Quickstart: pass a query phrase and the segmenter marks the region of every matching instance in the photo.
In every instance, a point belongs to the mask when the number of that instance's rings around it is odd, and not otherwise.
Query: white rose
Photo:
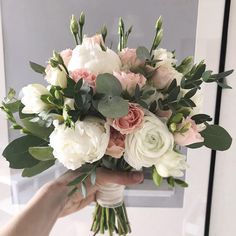
[[[48,83],[52,85],[61,87],[62,88],[66,88],[67,86],[67,76],[64,70],[63,69],[61,70],[58,68],[54,68],[49,65],[48,65],[45,71],[46,73],[45,79],[46,79]]]
[[[150,167],[153,165],[157,164],[159,158],[165,154],[168,151],[173,149],[174,142],[173,135],[169,131],[166,125],[159,119],[154,115],[148,112],[148,115],[144,117],[143,127],[131,134],[126,135],[125,144],[126,149],[124,157],[127,162],[135,169],[140,169],[143,167]]]
[[[74,127],[71,128],[67,127],[63,124],[59,125],[58,122],[55,124],[55,128],[50,137],[50,145],[53,149],[53,154],[66,168],[74,170],[78,168],[86,162],[91,163],[96,161],[102,158],[106,151],[108,144],[110,136],[110,130],[109,125],[100,119],[94,118],[86,118],[85,120],[76,122]]]
[[[91,72],[97,74],[107,73],[111,73],[114,71],[119,71],[121,66],[121,62],[119,57],[115,52],[108,48],[104,52],[98,44],[88,44],[87,42],[80,45],[78,45],[73,51],[72,57],[68,65],[68,69],[69,71],[73,71],[77,69],[86,69]]]
[[[183,170],[185,170],[187,168],[186,157],[183,155],[172,150],[167,151],[162,157],[159,158],[156,165],[155,166],[157,171],[160,176],[165,177],[173,176],[174,177],[181,177],[184,175]]]
[[[41,99],[41,95],[45,95],[50,93],[49,92],[43,85],[39,84],[31,84],[27,86],[22,88],[21,93],[21,97],[22,95],[21,101],[24,105],[24,108],[22,109],[22,113],[28,114],[39,113],[46,110],[50,107],[49,105],[44,103]]]
[[[173,53],[166,50],[167,49],[160,48],[158,49],[157,49],[153,51],[154,59],[156,60],[160,60],[160,62],[156,62],[158,63],[155,65],[159,66],[164,63],[165,64],[167,63],[171,65],[175,65],[177,61],[174,57],[174,54]]]

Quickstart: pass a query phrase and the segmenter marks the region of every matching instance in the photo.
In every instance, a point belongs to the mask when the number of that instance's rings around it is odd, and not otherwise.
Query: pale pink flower
[[[84,37],[83,42],[83,43],[87,44],[94,45],[96,44],[101,45],[105,47],[105,43],[104,42],[101,34],[97,34],[91,37]]]
[[[112,126],[122,134],[129,134],[134,132],[138,129],[142,127],[143,123],[144,116],[144,112],[138,104],[130,103],[129,106],[129,111],[127,115],[126,116],[114,119],[108,119],[108,121],[111,125]]]
[[[119,158],[123,155],[125,148],[125,135],[123,135],[118,131],[116,130],[112,127],[110,127],[110,138],[108,146],[106,152],[106,154],[110,156],[115,158]]]
[[[201,128],[200,130],[196,124],[194,120],[193,120],[189,117],[185,118],[187,119],[183,119],[182,123],[177,126],[178,131],[179,130],[182,128],[186,129],[188,130],[182,133],[178,132],[176,132],[174,133],[174,137],[175,143],[181,146],[186,146],[195,143],[203,142],[204,140],[204,139],[199,132],[203,129]]]
[[[125,70],[129,70],[133,68],[136,68],[140,66],[144,65],[144,61],[143,63],[137,56],[136,53],[136,49],[130,48],[124,48],[119,54],[122,64],[122,68]]]
[[[161,118],[165,118],[169,119],[171,117],[172,113],[172,111],[170,110],[162,110],[158,108],[156,112],[156,115]]]
[[[85,69],[77,69],[73,71],[70,74],[71,78],[77,83],[80,79],[83,79],[89,86],[93,88],[93,90],[95,90],[96,84],[96,75],[93,73],[92,73]]]
[[[66,49],[62,51],[61,50],[60,54],[63,60],[65,65],[68,66],[70,60],[72,56],[72,52],[74,52],[70,49]]]
[[[135,90],[137,83],[141,89],[146,83],[146,78],[141,74],[136,74],[131,72],[125,73],[127,72],[113,72],[113,74],[120,82],[122,86],[122,89],[127,91],[130,95],[134,95]]]

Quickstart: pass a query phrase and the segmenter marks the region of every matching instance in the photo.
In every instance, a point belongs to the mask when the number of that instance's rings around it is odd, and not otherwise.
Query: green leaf
[[[192,89],[185,94],[184,97],[185,98],[189,99],[189,98],[193,97],[196,93],[198,89],[196,88],[194,88]]]
[[[62,90],[65,97],[72,98],[74,97],[75,91],[75,86],[76,84],[74,80],[73,80],[69,77],[67,77],[67,86],[66,88]]]
[[[118,96],[107,96],[98,102],[98,111],[104,116],[110,118],[115,118],[122,117],[128,114],[128,106],[129,108],[128,101],[127,101],[122,98]]]
[[[224,83],[217,81],[218,86],[219,86],[225,89],[232,89],[232,87],[228,85],[225,83]]]
[[[28,118],[21,119],[21,121],[25,128],[31,133],[36,136],[47,140],[53,130],[53,127],[51,126],[49,127],[43,126],[36,122],[33,122],[31,121],[33,117],[26,117]]]
[[[29,64],[30,62],[30,67],[36,72],[41,74],[45,74],[45,67],[42,66],[36,63],[30,61]]]
[[[160,186],[162,182],[163,178],[160,176],[155,167],[156,166],[153,166],[152,171],[152,176],[153,182],[154,182],[156,186]]]
[[[204,137],[204,145],[209,148],[215,150],[223,151],[229,149],[231,145],[232,141],[232,139],[228,132],[222,127],[217,125],[207,125],[206,129],[205,129],[199,133]]]
[[[178,113],[176,114],[172,117],[170,119],[170,123],[176,123],[176,124],[181,122],[183,118],[184,117],[182,113]]]
[[[90,178],[92,185],[95,185],[96,183],[96,169],[97,168],[93,169],[92,174],[91,172]]]
[[[43,147],[30,147],[29,149],[29,153],[36,159],[42,161],[54,160],[55,158],[53,154],[53,148],[50,147],[50,146],[47,146]]]
[[[177,81],[178,80],[174,79],[169,86],[167,90],[167,93],[171,93],[170,92],[177,87]]]
[[[3,106],[6,108],[12,113],[18,112],[21,104],[21,102],[22,101],[18,100],[17,101],[9,103],[3,103]]]
[[[196,124],[200,124],[205,122],[208,121],[212,121],[212,119],[209,115],[205,114],[198,114],[191,117],[191,119],[195,121]]]
[[[81,185],[81,191],[84,199],[85,198],[87,197],[87,190],[86,186],[84,182],[82,182]]]
[[[177,98],[180,92],[180,86],[175,87],[173,90],[172,89],[168,96],[167,98],[168,102],[172,102],[176,100],[177,100]]]
[[[12,88],[10,88],[7,95],[7,99],[10,101],[15,97],[16,93],[16,91]]]
[[[10,164],[10,167],[15,169],[19,169],[28,168],[33,166],[39,163],[39,161],[32,157],[28,151],[29,147],[39,146],[43,146],[48,145],[46,141],[34,136],[28,135],[16,139],[9,144],[5,149],[2,154]]]
[[[192,80],[197,80],[201,79],[202,76],[205,71],[206,67],[206,65],[204,64],[199,64],[199,65],[196,70],[194,74],[191,79]]]
[[[136,54],[138,58],[142,61],[151,60],[151,56],[147,48],[142,46],[138,47],[136,50]]]
[[[181,186],[182,187],[186,188],[187,186],[188,188],[188,184],[184,181],[180,179],[174,179],[175,183]]]
[[[168,177],[167,180],[168,184],[172,187],[176,186],[175,185],[175,182],[173,177]]]
[[[211,79],[212,78],[218,79],[216,80],[222,79],[228,76],[234,72],[234,70],[229,70],[229,71],[218,73],[220,74],[215,74],[211,75]]]
[[[44,161],[40,162],[34,166],[30,168],[25,168],[22,173],[22,177],[31,177],[41,173],[46,170],[48,169],[55,164],[55,160],[47,160],[49,161]]]
[[[204,142],[197,142],[199,143],[195,143],[187,146],[189,148],[194,149],[201,148],[204,144]]]
[[[98,93],[105,94],[109,95],[118,96],[120,95],[122,91],[122,87],[120,82],[119,81],[114,75],[107,73],[103,74],[101,74],[97,76],[96,83],[96,92]]]
[[[77,185],[84,181],[88,176],[88,175],[89,174],[85,173],[80,175],[79,176],[69,183],[68,186],[72,186]]]

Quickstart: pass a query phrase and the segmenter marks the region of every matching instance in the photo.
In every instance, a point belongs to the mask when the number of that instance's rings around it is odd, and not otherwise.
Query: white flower
[[[45,79],[46,79],[48,83],[52,85],[61,87],[62,88],[66,88],[67,86],[67,76],[64,70],[63,69],[61,70],[58,68],[54,68],[49,65],[48,65],[45,71],[46,73]]]
[[[173,149],[174,142],[173,135],[169,131],[166,125],[159,119],[154,115],[149,112],[144,118],[143,127],[131,134],[126,135],[125,144],[126,149],[124,157],[127,162],[135,169],[140,169],[143,167],[150,167],[153,165],[157,164],[159,158],[165,154],[168,151]]]
[[[66,167],[69,169],[75,170],[85,163],[91,163],[96,161],[102,158],[106,151],[108,144],[110,136],[110,130],[109,125],[102,120],[97,118],[86,118],[85,120],[76,122],[74,127],[71,128],[67,127],[63,124],[59,125],[58,123],[54,122],[55,128],[50,137],[50,146],[54,149],[53,152],[54,156]]]
[[[157,49],[153,51],[154,59],[157,60],[161,60],[155,65],[159,66],[164,63],[165,64],[167,63],[171,65],[175,65],[177,61],[174,57],[174,54],[173,53],[166,50],[167,49],[160,48],[158,49]]]
[[[24,105],[24,108],[22,109],[22,113],[28,114],[39,113],[43,111],[48,110],[49,106],[49,105],[44,103],[41,99],[41,95],[45,95],[50,93],[49,92],[43,85],[39,84],[31,84],[27,86],[22,88],[21,93],[22,99],[21,97],[21,101]]]
[[[121,62],[119,57],[115,52],[108,48],[104,52],[101,48],[100,45],[92,43],[90,45],[87,41],[81,45],[78,45],[73,51],[72,57],[68,65],[68,69],[69,71],[73,71],[77,69],[86,69],[91,72],[97,74],[107,73],[111,73],[114,71],[119,71],[121,66]]]
[[[172,150],[167,151],[162,157],[159,158],[157,163],[155,166],[157,171],[160,176],[165,177],[173,176],[174,177],[181,177],[184,175],[183,170],[185,170],[187,168],[186,157],[183,155]]]

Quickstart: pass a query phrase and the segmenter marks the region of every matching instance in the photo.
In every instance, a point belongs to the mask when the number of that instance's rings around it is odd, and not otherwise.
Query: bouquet
[[[128,171],[150,168],[153,180],[158,187],[165,178],[171,187],[178,185],[185,187],[189,186],[181,179],[187,166],[186,157],[179,152],[179,147],[198,148],[205,146],[211,149],[223,151],[230,147],[232,139],[224,128],[210,123],[211,117],[200,112],[201,88],[202,83],[215,83],[224,88],[231,88],[222,81],[227,76],[231,74],[232,70],[216,74],[206,68],[204,61],[194,65],[192,57],[188,57],[178,64],[174,53],[159,47],[163,36],[162,21],[161,17],[156,21],[154,38],[150,50],[143,46],[135,48],[128,48],[128,39],[133,27],[126,29],[123,20],[119,18],[118,34],[119,40],[117,53],[106,45],[107,30],[106,26],[102,27],[101,33],[90,37],[83,34],[85,20],[85,16],[82,12],[78,20],[72,15],[70,27],[76,45],[73,50],[69,49],[58,52],[54,51],[52,56],[48,61],[45,67],[30,61],[31,68],[36,72],[41,74],[49,85],[46,87],[41,84],[30,84],[22,88],[18,99],[15,91],[11,88],[1,107],[6,114],[7,118],[12,124],[12,128],[20,131],[25,135],[14,140],[5,148],[3,155],[13,169],[23,169],[22,176],[31,177],[40,173],[54,165],[57,160],[67,168],[73,170],[81,168],[80,175],[68,184],[71,189],[70,196],[78,190],[86,197],[86,180],[96,185],[96,169],[101,167],[113,170]],[[108,184],[99,188],[93,223],[91,229],[95,236],[98,232],[103,233],[107,230],[111,236],[115,232],[121,235],[127,235],[131,230],[123,198],[124,185]]]

